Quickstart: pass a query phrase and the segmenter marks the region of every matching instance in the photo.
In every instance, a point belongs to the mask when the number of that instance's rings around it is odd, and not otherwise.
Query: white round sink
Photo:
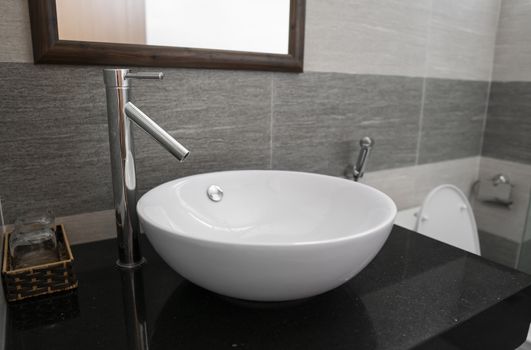
[[[339,286],[361,271],[376,255],[388,237],[396,215],[396,205],[387,195],[371,187],[352,181],[329,176],[295,172],[258,170],[254,171],[233,171],[196,175],[168,182],[149,191],[139,200],[137,208],[142,225],[153,247],[172,268],[191,282],[217,293],[236,298],[259,301],[284,301],[314,296]]]

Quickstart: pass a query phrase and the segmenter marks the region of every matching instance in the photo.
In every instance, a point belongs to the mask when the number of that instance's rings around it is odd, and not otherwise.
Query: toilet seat
[[[480,255],[480,248],[477,228],[472,209],[470,204],[467,198],[462,191],[455,186],[451,185],[442,185],[433,189],[427,196],[422,205],[419,213],[416,227],[416,231],[432,238],[478,255]]]

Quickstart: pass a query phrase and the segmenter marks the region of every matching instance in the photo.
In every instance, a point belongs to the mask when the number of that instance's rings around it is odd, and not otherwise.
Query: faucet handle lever
[[[161,72],[141,72],[133,73],[129,72],[125,75],[125,79],[145,79],[162,80],[164,76],[165,75]]]

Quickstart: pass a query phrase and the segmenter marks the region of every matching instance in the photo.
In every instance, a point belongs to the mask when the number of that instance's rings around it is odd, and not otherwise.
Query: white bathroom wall
[[[431,12],[431,0],[377,1],[355,0],[308,0],[307,5],[305,55],[305,70],[314,71],[363,74],[400,75],[419,77],[424,76],[424,70],[427,42]]]
[[[531,1],[527,0],[504,0],[502,3],[496,44],[493,77],[493,81],[531,81]]]
[[[460,159],[431,163],[407,167],[384,170],[372,172],[368,172],[363,179],[362,182],[379,189],[391,196],[394,200],[399,210],[414,207],[420,205],[428,193],[434,188],[442,184],[453,184],[462,190],[465,194],[469,194],[471,187],[478,175],[477,170],[479,166],[480,157],[469,157]]]
[[[493,59],[495,36],[500,4],[500,0],[447,0],[443,1],[427,0],[309,0],[307,4],[307,17],[305,63],[305,70],[362,74],[403,75],[408,76],[489,81]]]
[[[450,0],[444,1],[422,0],[307,0],[305,51],[305,71],[408,76],[489,81],[493,57],[494,37],[500,4],[500,0]],[[33,62],[27,1],[13,0],[1,0],[0,5],[0,62]]]
[[[427,76],[450,79],[454,78],[490,81],[493,58],[493,53],[500,7],[500,0],[432,0],[432,12],[427,54]]]
[[[0,62],[33,62],[31,39],[31,32],[30,28],[28,3],[27,1],[13,0],[1,0],[0,5]]]

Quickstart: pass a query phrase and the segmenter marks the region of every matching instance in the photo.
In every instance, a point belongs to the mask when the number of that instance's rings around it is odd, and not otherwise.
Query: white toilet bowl
[[[478,255],[480,255],[480,248],[477,228],[471,205],[462,191],[455,186],[446,184],[436,187],[429,193],[420,207],[412,208],[398,212],[395,224],[399,225],[418,232],[432,238]]]

